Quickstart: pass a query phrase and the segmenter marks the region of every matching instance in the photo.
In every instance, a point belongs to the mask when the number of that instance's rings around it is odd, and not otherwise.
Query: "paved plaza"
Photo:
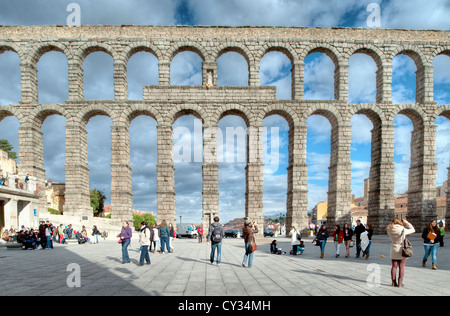
[[[77,245],[55,245],[54,250],[9,250],[0,252],[0,295],[5,296],[27,295],[108,296],[130,295],[135,296],[157,295],[168,296],[323,296],[331,295],[384,296],[437,294],[436,289],[443,295],[450,295],[450,241],[446,248],[440,248],[438,254],[438,270],[431,270],[431,257],[425,269],[421,265],[424,250],[419,234],[410,237],[416,254],[407,263],[404,288],[391,288],[390,283],[390,239],[386,236],[374,236],[370,260],[355,257],[355,248],[351,248],[351,257],[346,259],[343,245],[340,258],[336,259],[334,244],[328,241],[324,259],[320,259],[319,248],[312,246],[311,239],[305,239],[306,251],[299,256],[269,254],[269,246],[272,239],[266,238],[258,240],[259,249],[255,254],[253,268],[244,268],[241,264],[244,252],[242,239],[225,239],[222,248],[222,263],[218,266],[209,264],[209,246],[190,239],[178,239],[174,241],[174,254],[151,254],[151,265],[138,266],[139,253],[137,240],[133,240],[129,249],[131,264],[121,264],[121,246],[113,241],[102,241],[98,244]],[[291,244],[287,238],[277,238],[279,246],[289,252]]]

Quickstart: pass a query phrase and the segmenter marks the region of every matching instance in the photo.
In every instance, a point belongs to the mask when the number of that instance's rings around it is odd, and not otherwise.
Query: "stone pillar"
[[[217,63],[208,63],[204,62],[202,66],[202,85],[211,84],[214,86],[218,86],[217,77]]]
[[[263,189],[264,179],[263,168],[264,166],[262,157],[263,153],[263,145],[262,141],[263,137],[263,126],[248,126],[247,131],[248,136],[247,143],[247,155],[246,178],[246,208],[245,212],[246,216],[258,223],[259,231],[258,236],[263,236],[264,219],[263,214]]]
[[[332,227],[336,224],[342,225],[351,221],[350,211],[351,201],[351,166],[350,157],[351,135],[351,126],[340,126],[336,125],[332,127],[331,138],[331,152],[329,172],[328,208],[327,223],[327,227]]]
[[[293,100],[303,100],[304,98],[304,88],[303,84],[304,80],[304,62],[299,62],[299,63],[292,65],[291,73],[292,73],[291,91]]]
[[[417,68],[416,75],[416,103],[434,103],[433,86],[433,64],[424,64]]]
[[[335,78],[335,99],[344,102],[348,102],[348,71],[349,67],[348,64],[345,64],[341,63],[337,65],[336,66],[334,80]]]
[[[128,221],[131,227],[133,222],[132,209],[132,200],[133,196],[132,191],[132,172],[130,162],[129,126],[119,125],[113,125],[111,128],[111,151],[112,155],[111,172],[111,218],[114,225],[120,226],[120,223],[124,221]]]
[[[203,198],[202,202],[203,212],[202,222],[205,236],[208,234],[209,226],[212,223],[214,216],[219,215],[219,199],[218,178],[219,166],[217,162],[217,136],[218,126],[205,126],[203,129],[203,152],[202,181],[203,187],[202,192]]]
[[[87,151],[87,132],[82,123],[76,122],[68,122],[66,126],[66,153],[65,176],[65,194],[64,215],[80,216],[93,216],[93,211],[90,205],[90,194],[89,175]]]
[[[249,81],[248,85],[251,87],[260,86],[260,77],[259,70],[260,72],[260,67],[259,63],[250,62],[249,67]]]
[[[123,61],[115,61],[114,64],[114,82],[115,100],[127,100],[128,98],[127,74],[127,70],[126,63]]]
[[[164,60],[159,60],[158,66],[159,68],[159,85],[162,86],[169,86],[170,84],[170,61]]]
[[[391,124],[380,124],[374,125],[372,130],[371,153],[371,159],[370,178],[368,202],[368,222],[372,227],[376,234],[386,234],[385,228],[391,222],[395,215],[394,184],[395,167],[394,162],[394,126]]]
[[[156,166],[157,170],[157,193],[158,223],[164,219],[168,222],[176,223],[175,193],[174,174],[174,168],[172,151],[173,149],[173,144],[172,127],[168,125],[157,125],[157,131],[158,137],[157,141],[158,145],[158,162]]]
[[[377,87],[376,96],[376,103],[392,103],[391,95],[392,73],[392,64],[383,64],[376,70],[376,89]]]
[[[20,63],[21,73],[21,92],[22,98],[19,104],[33,105],[38,104],[38,87],[37,68],[36,64],[28,61],[24,61]]]
[[[287,168],[288,178],[287,201],[286,224],[286,231],[288,234],[292,227],[293,226],[305,236],[308,224],[307,208],[308,202],[307,175],[306,150],[307,125],[304,125],[291,128],[289,132],[289,167]]]
[[[432,124],[424,124],[420,126],[415,126],[411,136],[411,165],[409,171],[408,198],[408,208],[407,219],[417,230],[421,230],[430,221],[436,218],[436,194],[435,189],[436,183],[437,165],[435,161],[436,125]]]
[[[83,69],[81,61],[75,58],[68,60],[68,68],[69,90],[69,101],[75,101],[84,99],[84,95],[83,91],[84,87],[83,82]]]
[[[36,188],[34,192],[39,195],[39,200],[38,207],[40,212],[44,213],[48,213],[45,191],[45,170],[43,166],[43,134],[38,126],[29,124],[25,124],[19,128],[19,151],[20,165],[18,169],[19,185],[24,183],[24,189],[26,189],[24,181],[27,174],[36,179]]]

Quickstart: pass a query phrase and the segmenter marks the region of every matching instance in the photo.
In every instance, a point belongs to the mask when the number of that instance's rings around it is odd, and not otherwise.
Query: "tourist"
[[[203,235],[203,231],[204,233],[203,229],[202,224],[198,229],[198,242],[201,243],[202,243]]]
[[[445,232],[445,228],[442,221],[439,222],[440,237],[439,244],[440,242],[440,247],[444,247],[444,240]]]
[[[141,222],[141,227],[139,235],[139,239],[140,251],[141,252],[140,257],[139,265],[142,266],[144,265],[144,260],[145,260],[147,264],[151,264],[150,258],[149,254],[148,249],[150,245],[150,237],[151,233],[149,228],[148,227],[147,223],[143,222]]]
[[[349,251],[349,249],[351,245],[353,235],[353,231],[349,226],[347,223],[345,223],[342,230],[344,237],[344,242],[346,249],[346,254],[345,258],[347,258],[350,256]]]
[[[46,248],[49,249],[53,249],[52,234],[53,236],[53,225],[48,221],[46,221],[46,243],[47,241]]]
[[[316,236],[316,237],[320,243],[321,253],[320,258],[323,258],[324,256],[325,248],[327,241],[328,236],[329,238],[329,232],[325,224],[322,224]]]
[[[224,230],[221,224],[219,223],[220,219],[218,216],[215,216],[213,220],[215,221],[210,225],[209,230],[207,237],[207,242],[211,241],[211,247],[210,260],[211,264],[213,264],[216,250],[217,250],[217,256],[216,261],[217,265],[219,265],[221,261],[221,252],[222,242],[224,235]]]
[[[160,250],[160,245],[159,230],[157,225],[155,224],[153,227],[152,231],[154,247],[154,253],[159,252]]]
[[[46,226],[45,222],[43,221],[42,221],[40,226],[39,227],[39,231],[40,245],[42,250],[45,250],[47,245]]]
[[[340,230],[340,226],[339,225],[335,225],[335,228],[332,234],[336,251],[336,257],[337,259],[340,255],[340,247],[342,242],[344,238],[344,234],[343,231]]]
[[[361,234],[361,246],[363,253],[363,258],[364,256],[366,260],[368,260],[370,256],[370,251],[372,243],[373,230],[370,224],[366,224],[366,231]],[[362,237],[364,233],[364,241]]]
[[[273,240],[270,246],[271,254],[275,254],[279,255],[283,254],[282,249],[280,248],[278,248],[277,241],[275,240]]]
[[[57,230],[59,238],[59,243],[62,243],[63,245],[64,241],[64,233],[63,224],[60,224],[60,225]]]
[[[123,222],[121,233],[116,237],[119,237],[121,241],[122,247],[122,264],[129,263],[131,262],[129,257],[128,250],[128,246],[130,245],[130,241],[132,236],[132,231],[127,221]]]
[[[170,233],[166,220],[163,220],[160,225],[158,234],[161,242],[161,254],[165,254],[165,250],[167,246],[167,249],[168,253],[171,253],[171,249],[169,244],[170,238]]]
[[[251,268],[253,263],[253,252],[251,248],[251,244],[255,243],[255,239],[254,234],[258,233],[258,227],[256,222],[255,221],[251,221],[247,218],[244,222],[244,227],[243,232],[245,244],[245,253],[243,259],[242,266],[245,267],[247,263],[247,259],[248,261],[248,268]]]
[[[425,253],[423,258],[422,265],[424,267],[426,266],[426,262],[431,253],[432,261],[432,269],[437,271],[437,259],[438,245],[440,238],[440,231],[437,225],[436,220],[432,220],[423,231],[422,236],[424,243],[424,247]]]
[[[176,233],[174,227],[172,223],[169,223],[168,227],[169,229],[169,246],[171,250],[172,254],[174,250],[173,245],[173,240],[176,236]]]
[[[297,255],[297,254],[299,251],[298,247],[299,248],[301,236],[299,231],[293,226],[289,233],[289,237],[290,235],[291,237],[292,255]]]
[[[403,281],[405,272],[406,261],[407,257],[403,257],[402,251],[404,239],[406,238],[406,235],[413,234],[415,231],[414,227],[408,222],[405,219],[401,220],[397,217],[393,219],[391,224],[387,226],[386,230],[392,241],[391,247],[390,256],[392,262],[391,273],[392,286],[399,287],[404,287]],[[399,271],[398,282],[397,280],[397,267]]]
[[[94,225],[93,228],[92,234],[93,238],[91,242],[91,243],[96,244],[98,243],[98,236],[100,235],[100,231],[98,230],[96,225]]]
[[[356,225],[357,224],[354,231],[354,235],[356,236],[356,258],[358,258],[360,257],[361,247],[361,233],[363,233],[365,231],[365,227],[364,226],[358,218],[356,221]]]

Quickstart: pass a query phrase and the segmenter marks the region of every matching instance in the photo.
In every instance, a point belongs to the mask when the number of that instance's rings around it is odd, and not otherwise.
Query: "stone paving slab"
[[[139,250],[137,241],[133,240],[129,250],[131,264],[121,264],[121,246],[114,242],[105,241],[95,245],[55,245],[54,250],[9,250],[0,254],[0,296],[40,295],[87,296],[93,295],[108,296],[175,296],[218,297],[239,296],[243,297],[258,296],[355,296],[420,296],[435,292],[437,288],[442,295],[450,295],[450,245],[438,250],[438,270],[432,270],[429,262],[425,269],[421,265],[424,251],[420,237],[416,234],[410,238],[416,255],[408,260],[406,267],[405,288],[391,288],[390,283],[390,242],[388,236],[374,236],[371,256],[369,260],[355,258],[355,249],[351,248],[351,257],[346,260],[344,246],[341,246],[341,258],[335,258],[333,242],[328,241],[324,258],[320,260],[318,247],[312,246],[311,239],[305,239],[306,249],[301,256],[279,255],[269,254],[269,245],[272,240],[267,238],[258,240],[258,250],[255,254],[253,268],[244,268],[241,264],[244,253],[243,239],[225,239],[222,248],[222,261],[219,266],[209,263],[210,245],[198,244],[196,240],[178,239],[174,241],[175,250],[173,254],[150,254],[152,265],[138,266]],[[67,267],[74,262],[79,266],[80,287],[68,287],[69,282],[74,280],[74,270]],[[290,251],[290,241],[285,238],[277,238],[279,246],[286,251]]]

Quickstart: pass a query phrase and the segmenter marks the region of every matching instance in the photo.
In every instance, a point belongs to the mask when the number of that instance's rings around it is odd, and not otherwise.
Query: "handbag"
[[[122,244],[123,240],[121,239],[119,239],[118,242],[120,244]]]
[[[316,237],[312,242],[314,246],[320,246],[320,242],[317,237]]]
[[[354,242],[355,244],[354,240],[351,240],[349,246],[350,248],[354,247]]]
[[[252,242],[250,245],[250,250],[252,253],[256,251],[257,249],[257,247],[256,242]]]
[[[405,234],[404,240],[402,246],[402,256],[405,257],[412,257],[413,255],[413,250],[412,246],[410,242],[406,237],[406,235]],[[403,229],[403,233],[404,235],[404,231]]]

